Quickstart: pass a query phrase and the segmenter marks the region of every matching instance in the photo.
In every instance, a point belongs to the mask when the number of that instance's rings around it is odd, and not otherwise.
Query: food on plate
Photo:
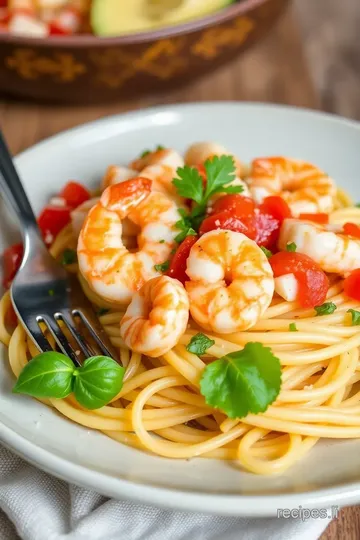
[[[199,18],[217,11],[232,3],[232,0],[90,0],[0,0],[0,30],[7,31],[12,34],[33,37],[62,36],[91,32],[99,36],[114,36],[138,32],[142,32],[173,25]]]
[[[103,328],[119,352],[122,367],[107,357],[82,358],[82,367],[76,368],[70,359],[56,351],[40,354],[17,320],[7,290],[0,303],[0,340],[9,347],[9,362],[17,381],[13,391],[39,398],[76,423],[100,431],[119,442],[169,458],[204,457],[236,461],[243,468],[256,474],[280,474],[304,457],[320,438],[360,438],[359,404],[360,288],[360,210],[318,166],[290,158],[266,157],[255,159],[249,166],[222,145],[204,142],[191,145],[183,157],[175,150],[161,146],[144,151],[127,164],[111,164],[99,181],[99,189],[94,192],[71,180],[40,213],[38,224],[53,256],[78,277],[79,284],[93,304]],[[4,251],[3,285],[8,290],[22,260],[22,244],[17,244]]]

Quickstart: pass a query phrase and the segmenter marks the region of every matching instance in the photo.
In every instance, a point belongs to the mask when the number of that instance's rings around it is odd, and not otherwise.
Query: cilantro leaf
[[[291,243],[287,243],[286,247],[286,251],[289,252],[296,252],[297,247],[296,243],[292,242]]]
[[[240,418],[245,416],[249,413],[255,413],[264,412],[279,394],[281,383],[281,369],[279,359],[272,353],[271,349],[257,342],[246,344],[243,350],[228,354],[206,366],[202,374],[200,382],[201,394],[206,398],[206,403],[225,412],[229,418]]]
[[[178,178],[173,179],[172,182],[175,186],[177,188],[178,194],[182,197],[194,200],[197,204],[202,204],[204,191],[202,178],[199,172],[196,168],[185,165],[184,167],[177,169]]]
[[[314,308],[317,314],[317,316],[321,316],[331,314],[337,309],[337,305],[332,302],[325,302],[325,303],[319,306],[317,306]]]
[[[75,250],[71,249],[65,249],[62,255],[61,264],[65,266],[68,265],[72,264],[77,262],[77,254]]]
[[[156,148],[155,152],[156,151],[160,151],[165,150],[165,147],[161,145],[157,145]]]
[[[273,254],[272,252],[265,247],[264,246],[260,246],[260,248],[266,256],[268,258],[270,258]]]
[[[233,157],[228,155],[223,155],[221,156],[214,156],[206,160],[204,164],[207,179],[205,193],[204,197],[206,202],[211,195],[220,191],[224,191],[224,186],[231,183],[235,177],[235,166]]]
[[[145,157],[151,153],[151,151],[147,149],[148,150],[144,150],[140,155],[140,158],[144,158]]]
[[[199,355],[204,355],[209,347],[215,344],[215,341],[209,338],[203,333],[198,333],[192,337],[189,343],[186,347],[187,351]]]
[[[236,194],[241,193],[244,191],[244,187],[242,185],[238,185],[234,186],[230,185],[231,186],[225,186],[219,189],[218,191],[221,191],[222,193],[231,194]]]
[[[350,313],[352,318],[352,325],[360,325],[360,311],[354,310],[355,309],[350,309],[346,312],[349,313]]]
[[[297,332],[298,330],[295,323],[290,323],[289,326],[289,331],[293,332]]]
[[[169,269],[170,261],[168,260],[161,264],[154,265],[154,269],[159,272],[165,272]]]

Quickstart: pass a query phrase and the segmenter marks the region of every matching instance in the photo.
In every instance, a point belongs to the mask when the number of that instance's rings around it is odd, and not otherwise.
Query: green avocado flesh
[[[174,25],[204,16],[220,9],[232,3],[234,0],[114,0],[93,0],[92,4],[91,21],[94,33],[100,36],[114,36],[138,32],[143,32],[162,27]]]

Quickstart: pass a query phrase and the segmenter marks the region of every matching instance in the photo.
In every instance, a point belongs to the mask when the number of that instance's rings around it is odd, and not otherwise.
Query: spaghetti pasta
[[[83,426],[101,431],[118,442],[170,458],[184,458],[201,457],[236,461],[240,466],[253,473],[270,475],[282,473],[307,454],[320,438],[360,438],[360,364],[359,359],[360,325],[351,325],[348,309],[360,309],[360,303],[349,299],[343,292],[343,278],[334,276],[326,299],[338,306],[335,313],[317,317],[312,308],[301,308],[296,301],[289,302],[276,298],[258,322],[249,330],[224,335],[206,333],[214,343],[202,358],[188,351],[185,346],[200,329],[191,318],[187,329],[175,347],[158,358],[150,358],[127,349],[120,335],[119,323],[125,313],[93,292],[80,275],[79,282],[93,305],[110,310],[98,317],[114,346],[118,347],[121,361],[126,370],[123,387],[117,396],[106,406],[96,410],[85,410],[72,396],[62,400],[50,399],[49,404],[62,415]],[[213,360],[238,350],[253,341],[269,345],[280,360],[282,369],[282,387],[277,399],[264,413],[250,414],[240,419],[232,419],[206,404],[198,386],[203,369]],[[10,366],[16,378],[29,360],[38,352],[20,324],[10,333],[6,320],[11,303],[8,291],[0,302],[0,339],[8,348]],[[360,224],[360,209],[349,205],[350,201],[344,193],[338,191],[336,208],[330,216],[330,223],[341,224],[350,221]],[[60,258],[65,250],[77,244],[70,225],[60,232],[50,250],[55,258]],[[69,271],[78,273],[77,264],[71,264]],[[297,332],[288,331],[291,324],[296,325]]]

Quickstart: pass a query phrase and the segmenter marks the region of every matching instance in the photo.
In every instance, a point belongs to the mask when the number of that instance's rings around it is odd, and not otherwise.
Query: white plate
[[[92,488],[106,495],[175,508],[223,514],[254,516],[275,514],[277,508],[316,507],[360,502],[360,441],[323,441],[301,462],[281,477],[263,477],[240,471],[232,463],[201,459],[183,461],[154,457],[115,442],[103,435],[77,426],[36,401],[26,397],[10,394],[14,381],[7,364],[6,351],[2,349],[0,367],[0,439],[21,455],[41,468],[69,481]],[[282,154],[315,162],[352,194],[360,196],[359,178],[360,164],[360,124],[318,113],[285,107],[232,103],[206,103],[157,108],[104,119],[66,132],[39,144],[20,155],[16,162],[36,212],[70,178],[95,186],[108,164],[127,162],[145,148],[163,144],[183,151],[192,141],[215,140],[224,145],[245,161],[256,156]],[[0,228],[2,247],[13,241],[15,233],[8,223]]]

